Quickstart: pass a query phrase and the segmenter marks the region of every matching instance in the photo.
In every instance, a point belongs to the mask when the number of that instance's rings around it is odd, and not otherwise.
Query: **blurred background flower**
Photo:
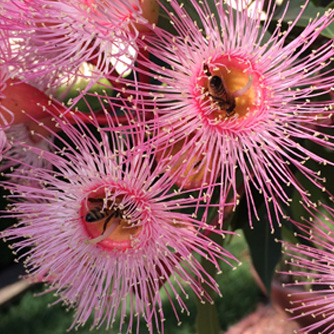
[[[323,204],[314,207],[312,203],[305,204],[307,217],[301,217],[301,222],[294,222],[300,231],[296,236],[302,241],[296,244],[285,242],[283,243],[287,269],[289,270],[282,273],[291,277],[284,285],[290,288],[288,298],[291,304],[287,307],[291,315],[291,319],[295,319],[301,323],[302,327],[298,332],[303,333],[310,332],[333,333],[334,329],[334,302],[333,289],[334,279],[333,272],[334,260],[333,256],[334,238],[334,212],[333,208]]]
[[[96,64],[96,72],[92,74],[91,78],[101,78],[103,74],[113,72],[115,63],[126,65],[135,61],[137,51],[136,40],[139,34],[145,27],[156,22],[158,15],[158,4],[153,0],[120,0],[116,1],[104,0],[82,0],[78,1],[60,0],[55,1],[43,0],[32,1],[28,0],[20,1],[14,1],[2,3],[0,21],[3,31],[12,41],[14,45],[19,51],[17,57],[17,66],[24,70],[23,79],[38,82],[45,82],[48,88],[59,85],[64,82],[64,78],[73,75],[84,75],[80,70],[80,65],[84,62],[90,62]],[[49,78],[44,80],[45,76]]]

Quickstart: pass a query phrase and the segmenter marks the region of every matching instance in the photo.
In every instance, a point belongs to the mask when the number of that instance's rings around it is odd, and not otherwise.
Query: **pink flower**
[[[0,128],[4,129],[9,127],[13,123],[14,119],[14,113],[9,106],[3,103],[7,96],[7,88],[8,84],[11,80],[10,79],[18,74],[10,69],[11,63],[13,57],[11,51],[11,47],[9,41],[1,35],[0,40]]]
[[[8,39],[1,35],[0,40],[0,162],[2,159],[2,154],[9,146],[5,132],[10,126],[14,121],[14,113],[6,104],[6,99],[7,85],[9,79],[10,81],[11,76],[16,75],[10,69],[11,60],[12,56],[10,44]]]
[[[2,159],[2,155],[4,151],[5,151],[8,146],[7,139],[5,132],[1,129],[0,130],[0,162]]]
[[[3,108],[1,105],[1,100],[5,97],[3,93],[3,91],[6,85],[5,82],[7,78],[3,71],[0,70],[0,123],[0,162],[2,159],[2,154],[8,146],[7,138],[4,130],[9,128],[10,125],[13,121],[13,113],[9,110],[7,108]]]
[[[307,240],[300,244],[293,244],[284,242],[285,253],[288,258],[289,271],[282,273],[292,277],[291,282],[284,285],[288,286],[294,286],[301,287],[300,292],[293,292],[290,311],[292,315],[291,319],[296,319],[303,323],[303,327],[297,332],[304,333],[334,333],[334,294],[333,290],[334,278],[334,257],[333,253],[334,243],[334,209],[325,205],[317,207],[308,207],[307,212],[310,216],[308,219],[304,217],[303,222],[294,222],[300,231],[297,235],[300,241]]]
[[[145,132],[137,127],[132,131],[105,131],[93,120],[94,130],[72,115],[76,121],[76,128],[65,119],[55,116],[55,121],[69,139],[53,134],[60,144],[53,144],[53,153],[34,147],[29,148],[53,166],[54,170],[41,168],[31,169],[28,175],[15,174],[10,176],[32,181],[28,185],[8,182],[4,185],[12,192],[12,211],[7,215],[18,218],[18,224],[3,234],[6,239],[14,242],[14,249],[26,250],[22,256],[27,256],[26,265],[32,279],[43,279],[66,304],[77,309],[72,327],[84,324],[90,315],[94,314],[94,327],[105,323],[107,328],[112,327],[118,310],[120,310],[120,324],[125,326],[123,333],[128,333],[133,326],[139,325],[139,316],[143,316],[147,323],[150,333],[154,333],[154,327],[163,332],[164,315],[159,290],[161,286],[165,289],[177,316],[176,305],[187,312],[187,307],[182,297],[188,297],[184,284],[190,287],[200,299],[211,300],[201,285],[206,284],[219,293],[218,285],[211,276],[206,273],[195,254],[204,256],[219,269],[218,258],[227,262],[235,258],[199,231],[206,226],[182,210],[189,207],[200,208],[200,202],[185,192],[170,192],[174,182],[168,175],[162,173],[166,167],[162,160],[155,165],[152,149],[143,144]],[[131,312],[126,320],[126,304],[128,300]]]
[[[27,174],[27,168],[32,169],[41,168],[47,168],[52,169],[52,166],[45,159],[41,159],[39,155],[29,149],[31,147],[36,147],[41,149],[45,151],[49,151],[49,141],[52,139],[45,140],[32,135],[27,125],[23,123],[13,125],[4,131],[3,130],[7,142],[10,147],[6,155],[9,159],[0,165],[0,170],[3,171],[10,167],[16,167],[16,173]],[[17,183],[20,180],[16,180]]]
[[[25,80],[30,80],[52,74],[55,82],[49,82],[49,85],[59,84],[64,80],[64,76],[71,74],[80,75],[79,68],[83,62],[94,62],[97,66],[97,72],[94,77],[101,77],[101,72],[111,72],[113,68],[111,63],[117,60],[122,62],[121,57],[125,55],[134,61],[138,31],[148,29],[144,27],[157,20],[158,7],[155,0],[82,0],[78,1],[66,0],[51,1],[47,0],[15,0],[2,4],[1,17],[3,30],[16,42],[21,52],[21,65],[24,70]]]
[[[49,145],[42,139],[37,137],[36,133],[47,135],[49,132],[31,121],[31,117],[38,119],[41,124],[47,123],[51,127],[54,123],[46,109],[48,109],[60,115],[64,110],[69,111],[60,102],[50,97],[40,90],[29,84],[10,78],[13,74],[5,68],[0,69],[1,82],[0,93],[0,125],[1,137],[0,154],[5,149],[11,149],[6,153],[12,157],[11,162],[6,161],[0,166],[0,171],[14,165],[21,165],[22,171],[25,169],[24,165],[27,164],[29,168],[42,166],[44,162],[33,152],[28,149],[17,145],[17,141],[21,146],[24,142],[29,146],[33,146],[42,147],[46,149]]]
[[[164,66],[146,59],[138,59],[139,67],[151,69],[146,73],[157,80],[158,84],[136,83],[136,93],[129,88],[123,91],[129,95],[144,95],[146,103],[143,113],[153,112],[159,116],[159,134],[154,140],[158,150],[169,146],[169,151],[157,155],[161,157],[174,156],[179,161],[171,167],[172,171],[183,167],[177,185],[188,188],[219,184],[220,188],[220,203],[224,202],[228,193],[232,193],[234,204],[238,202],[238,187],[243,183],[243,191],[247,200],[249,218],[253,213],[259,220],[257,207],[254,200],[254,191],[262,193],[272,229],[274,217],[268,211],[272,209],[273,214],[279,222],[282,211],[282,204],[289,205],[291,199],[286,189],[293,186],[305,199],[307,192],[295,177],[294,170],[299,170],[302,175],[322,188],[322,177],[303,163],[309,159],[322,163],[332,163],[306,148],[302,141],[310,141],[327,148],[333,149],[333,137],[320,131],[314,133],[314,125],[332,116],[331,103],[326,96],[333,86],[333,69],[329,67],[334,53],[332,41],[324,42],[319,46],[313,44],[322,31],[334,21],[334,11],[328,11],[326,15],[314,18],[301,33],[290,41],[289,36],[298,18],[285,29],[279,23],[271,36],[268,30],[272,17],[273,7],[263,22],[261,14],[264,1],[256,1],[251,11],[240,6],[236,12],[223,1],[216,1],[214,12],[210,8],[206,0],[200,2],[192,1],[193,9],[175,1],[169,2],[173,12],[170,17],[178,37],[158,28],[145,41],[151,45],[146,50],[164,62]],[[189,12],[198,14],[196,21],[191,18]],[[148,128],[156,129],[156,120]],[[313,101],[318,97],[324,97],[321,101]]]

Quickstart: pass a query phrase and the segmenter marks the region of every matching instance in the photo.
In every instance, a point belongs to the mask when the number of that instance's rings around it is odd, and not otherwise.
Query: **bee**
[[[225,110],[227,117],[232,116],[235,112],[235,105],[236,107],[235,99],[227,90],[221,77],[217,75],[212,75],[209,68],[207,64],[204,64],[204,72],[209,78],[209,82],[207,92],[208,90],[208,94],[217,105],[220,110]]]
[[[100,205],[93,208],[89,211],[88,211],[86,215],[85,220],[87,223],[95,223],[103,219],[105,219],[103,226],[103,228],[102,235],[105,232],[108,224],[111,220],[113,218],[122,218],[123,214],[121,210],[119,208],[115,208],[102,210],[101,209],[103,203],[103,199],[89,198],[88,197],[88,201],[94,203],[99,203]]]

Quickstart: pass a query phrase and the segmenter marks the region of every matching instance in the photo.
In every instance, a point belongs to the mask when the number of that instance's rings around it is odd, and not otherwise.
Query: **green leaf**
[[[182,4],[185,9],[186,7],[186,12],[193,21],[197,23],[199,30],[204,28],[202,20],[198,12],[194,6],[192,0],[183,0],[178,2]],[[172,23],[169,23],[172,19],[166,11],[160,6],[158,26],[176,35],[176,31],[174,28]],[[208,0],[207,3],[209,7],[212,14],[218,19],[218,15],[216,3],[212,0]],[[171,1],[165,0],[161,2],[162,4],[170,14],[171,12],[173,17],[174,14],[175,16],[175,12],[172,5],[171,6]]]
[[[250,228],[248,212],[248,204],[244,195],[241,200],[234,215],[232,217],[231,226],[233,230],[240,228],[242,229],[250,251],[253,265],[265,287],[269,295],[271,290],[271,283],[275,268],[281,256],[281,243],[277,242],[277,240],[282,240],[281,232],[282,232],[275,218],[275,213],[273,207],[270,208],[270,212],[273,222],[274,231],[272,231],[268,216],[267,208],[264,202],[263,195],[254,189],[252,189],[252,194],[254,202],[260,221],[257,221],[253,214],[252,219],[253,228]],[[281,185],[285,188],[284,191],[289,194],[294,190]],[[287,216],[289,215],[289,211],[287,207],[282,207],[282,208]]]
[[[242,228],[249,247],[253,264],[269,295],[271,290],[271,283],[275,268],[281,256],[281,244],[276,240],[281,240],[281,228],[276,228],[272,234],[270,224],[266,221],[262,221],[255,223],[253,229],[246,225]]]
[[[334,23],[331,24],[321,32],[321,35],[328,38],[333,38],[334,36]]]
[[[79,109],[82,112],[89,112],[88,104],[93,111],[103,110],[103,105],[101,105],[101,100],[97,97],[92,94],[103,95],[105,91],[110,97],[114,94],[111,83],[107,79],[103,78],[93,85],[87,92],[91,94],[85,96],[87,103],[84,99],[80,99],[76,104],[75,107]],[[71,87],[71,91],[69,91],[64,102],[66,103],[70,100],[76,97],[80,94],[79,91],[84,91],[90,80],[82,79],[77,82]],[[57,95],[59,95],[66,91],[66,87],[64,86],[58,90]],[[108,105],[108,103],[105,104]]]
[[[196,319],[196,334],[220,334],[221,330],[219,322],[219,317],[215,303],[212,304],[208,302],[203,303],[196,297],[197,312]],[[214,278],[217,273],[217,269],[215,265],[204,257],[201,257],[201,263],[203,268],[208,275]],[[213,290],[208,285],[204,283],[203,286],[206,291],[212,298],[214,300],[217,293]],[[219,234],[214,234],[210,237],[217,243],[222,244],[223,240]]]
[[[219,323],[219,318],[216,306],[215,304],[211,304],[207,302],[204,304],[200,303],[202,302],[197,301],[197,306],[196,329],[196,333],[199,334],[218,334],[222,331],[221,330]]]
[[[304,28],[309,24],[310,20],[314,18],[318,15],[320,16],[324,15],[328,9],[318,6],[311,2],[309,2],[303,12],[301,16],[296,23],[296,26]],[[297,16],[299,15],[302,9],[306,5],[304,0],[292,0],[287,11],[287,12],[283,18],[283,22],[295,21]],[[325,37],[330,38],[334,38],[334,22],[326,28],[321,31],[320,34]],[[283,8],[273,17],[278,20],[282,14]],[[334,1],[330,4],[333,5]],[[284,7],[286,6],[281,6]]]
[[[334,1],[333,1],[326,6],[327,9],[334,8]]]
[[[321,4],[321,0],[311,0],[312,3],[317,6]]]

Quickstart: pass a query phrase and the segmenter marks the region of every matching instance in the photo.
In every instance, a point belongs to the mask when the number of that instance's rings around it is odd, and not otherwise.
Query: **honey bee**
[[[231,116],[235,113],[235,105],[236,107],[235,99],[227,90],[221,77],[217,75],[212,75],[208,65],[204,63],[204,72],[209,78],[209,82],[207,92],[208,90],[208,94],[217,105],[220,110],[226,111],[227,118]]]
[[[85,219],[86,223],[95,223],[103,219],[105,219],[103,226],[103,228],[102,235],[105,232],[108,224],[112,218],[122,218],[123,214],[121,210],[118,208],[107,209],[101,210],[102,205],[103,203],[103,199],[88,198],[88,201],[94,203],[99,203],[100,205],[94,208],[87,212]]]

